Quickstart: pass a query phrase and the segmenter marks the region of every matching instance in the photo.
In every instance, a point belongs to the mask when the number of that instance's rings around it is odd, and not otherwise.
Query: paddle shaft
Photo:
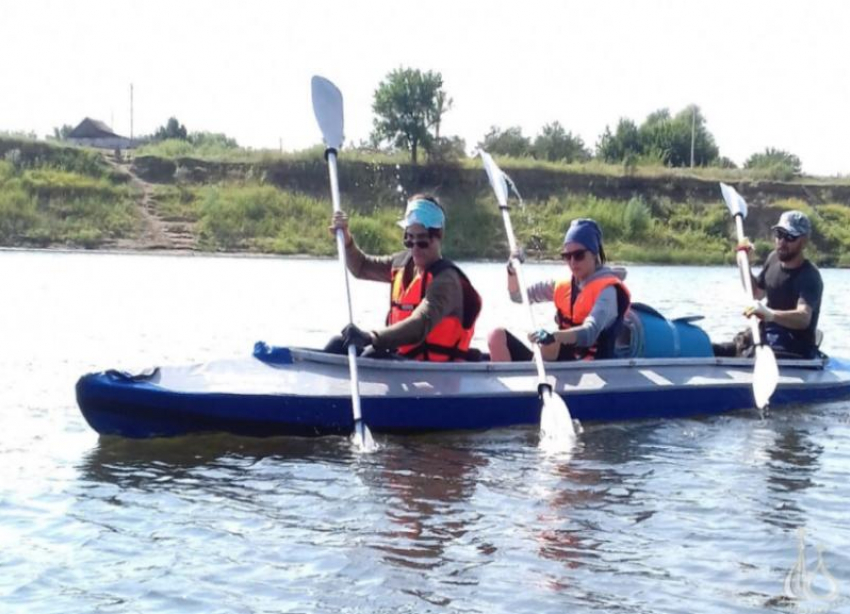
[[[356,348],[352,345],[348,346],[348,358],[350,375],[353,416],[358,437],[363,438],[362,427],[362,418],[360,398],[358,370],[356,358]],[[344,280],[347,303],[349,324],[353,324],[353,312],[348,271],[345,252],[345,238],[342,229],[336,229],[336,238],[338,257]],[[336,150],[329,148],[326,153],[328,165],[332,199],[334,213],[341,212],[338,179]]]
[[[736,255],[737,264],[741,273],[743,285],[748,299],[754,299],[750,266],[747,251],[739,248]],[[762,343],[759,322],[757,318],[749,318],[750,327],[752,332],[754,345],[759,347]],[[739,244],[744,240],[743,215],[737,212],[734,216]]]
[[[529,321],[531,330],[536,330],[535,318],[528,294],[523,275],[522,264],[519,259],[512,257],[513,266],[515,271],[520,289],[521,299],[523,304],[528,310]],[[517,251],[515,238],[508,207],[500,204],[500,208],[507,235],[510,250],[512,255]],[[534,343],[532,348],[535,362],[537,368],[539,385],[549,387],[546,376],[541,350],[539,345]]]

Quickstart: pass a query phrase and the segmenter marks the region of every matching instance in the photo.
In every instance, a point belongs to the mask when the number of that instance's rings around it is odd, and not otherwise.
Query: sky
[[[751,154],[773,146],[799,155],[808,174],[850,176],[850,34],[850,3],[839,0],[559,0],[341,1],[187,0],[0,0],[0,131],[32,131],[42,137],[63,124],[75,125],[87,116],[104,121],[120,134],[130,135],[130,84],[134,90],[134,135],[151,133],[174,115],[191,131],[223,132],[249,147],[294,150],[316,145],[321,139],[310,103],[310,76],[320,74],[335,82],[344,95],[347,142],[366,140],[371,130],[373,92],[390,71],[401,66],[440,72],[454,108],[443,118],[442,134],[463,136],[470,151],[491,127],[520,126],[526,136],[535,136],[543,125],[557,120],[592,148],[607,125],[614,127],[621,116],[640,122],[652,111],[667,107],[674,113],[694,102],[700,106],[722,154],[741,164]]]

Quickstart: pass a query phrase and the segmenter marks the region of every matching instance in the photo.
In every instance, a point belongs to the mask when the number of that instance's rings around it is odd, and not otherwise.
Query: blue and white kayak
[[[100,434],[139,438],[206,432],[226,432],[248,436],[350,434],[353,425],[347,357],[308,349],[273,347],[258,342],[252,356],[182,367],[160,367],[139,375],[110,371],[86,375],[77,382],[77,401],[86,420]],[[414,433],[445,430],[480,429],[539,424],[540,412],[534,363],[436,363],[358,358],[363,418],[373,433]],[[634,358],[547,364],[547,374],[555,391],[565,399],[574,418],[586,422],[673,418],[715,414],[753,407],[752,379],[753,360],[739,358],[683,357],[677,358]],[[827,401],[850,396],[850,362],[833,358],[809,360],[779,360],[780,378],[770,406]]]

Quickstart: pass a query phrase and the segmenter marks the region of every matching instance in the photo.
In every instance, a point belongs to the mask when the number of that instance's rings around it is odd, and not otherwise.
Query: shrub
[[[636,239],[643,238],[652,224],[652,218],[650,209],[645,202],[642,197],[638,196],[629,200],[623,212],[624,237],[628,239]]]
[[[15,244],[38,224],[39,218],[34,199],[16,181],[9,181],[4,185],[0,184],[0,242],[8,245]]]
[[[768,147],[764,152],[751,155],[744,164],[744,168],[749,169],[758,169],[767,173],[771,179],[786,180],[799,176],[802,171],[802,165],[799,157],[786,151]]]

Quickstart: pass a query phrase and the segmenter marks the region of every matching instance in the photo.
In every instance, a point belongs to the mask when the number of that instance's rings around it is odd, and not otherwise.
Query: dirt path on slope
[[[165,218],[161,215],[154,185],[142,179],[133,172],[132,160],[124,156],[117,158],[114,153],[104,154],[104,159],[115,171],[127,177],[128,182],[140,195],[137,203],[143,227],[137,236],[118,239],[105,247],[124,250],[197,250],[194,223],[185,220]]]

